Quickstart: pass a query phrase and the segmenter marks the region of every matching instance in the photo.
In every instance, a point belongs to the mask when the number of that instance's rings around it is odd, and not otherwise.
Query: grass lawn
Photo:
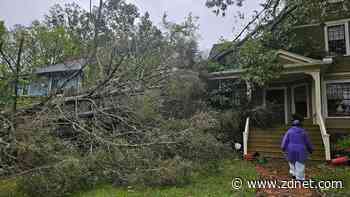
[[[10,180],[0,180],[0,197],[27,197],[27,195],[25,195],[19,191],[17,191],[17,186],[15,178]]]
[[[313,177],[317,180],[321,180],[325,181],[326,180],[335,181],[339,181],[339,180],[343,181],[343,188],[341,189],[327,189],[321,190],[325,193],[329,195],[326,196],[350,196],[350,167],[348,166],[339,166],[335,167],[323,165],[319,168],[322,169]]]
[[[144,196],[161,197],[213,197],[219,196],[221,197],[242,196],[255,196],[255,190],[244,188],[241,191],[231,190],[231,182],[234,177],[242,177],[245,179],[256,179],[258,175],[256,174],[254,164],[239,160],[228,160],[220,164],[220,169],[216,172],[207,172],[203,171],[195,173],[192,177],[189,185],[181,187],[154,187],[156,188],[144,187],[116,188],[109,185],[101,186],[86,192],[79,192],[71,197],[138,197]]]
[[[214,197],[218,196],[222,197],[241,196],[256,196],[256,191],[255,190],[244,188],[238,191],[231,189],[231,182],[233,178],[238,177],[248,180],[258,179],[258,177],[254,163],[238,160],[227,160],[221,162],[217,170],[201,170],[193,174],[191,181],[188,185],[175,187],[145,187],[141,186],[125,187],[114,187],[108,184],[98,186],[98,187],[85,191],[80,191],[69,197],[150,197]],[[312,174],[312,178],[318,180],[342,180],[345,188],[334,190],[324,190],[323,192],[327,193],[327,196],[350,196],[350,167],[332,167],[322,164],[314,165],[314,168],[308,172]],[[17,191],[17,187],[15,179],[10,181],[0,181],[0,197],[29,197]]]

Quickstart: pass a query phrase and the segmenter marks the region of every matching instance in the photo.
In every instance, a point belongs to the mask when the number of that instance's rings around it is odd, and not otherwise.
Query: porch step
[[[291,127],[277,127],[275,128],[262,129],[256,128],[250,130],[252,130],[256,132],[273,133],[284,133]],[[303,127],[307,133],[320,133],[320,128],[318,127]]]
[[[255,133],[253,134],[254,131],[252,131],[251,133],[250,131],[249,139],[259,138],[264,139],[272,139],[277,140],[275,139],[282,140],[283,137],[285,133]],[[311,134],[309,133],[307,134],[311,141],[322,139],[321,134],[319,133],[313,133]]]
[[[277,150],[281,151],[280,145],[276,144],[272,144],[266,143],[265,144],[259,143],[253,143],[248,146],[248,148],[250,148],[255,150],[259,150],[272,151]],[[323,150],[323,146],[319,145],[313,145],[314,153],[323,153],[324,149]]]
[[[282,153],[266,152],[259,152],[260,154],[261,155],[268,158],[272,158],[285,159],[285,155]],[[321,155],[322,156],[313,154],[309,156],[309,160],[316,161],[324,161],[325,159],[323,154]],[[247,153],[254,153],[254,151],[250,152]]]
[[[249,145],[248,148],[249,152],[252,153],[258,152],[261,155],[266,157],[279,158],[285,158],[284,154],[283,153],[280,148],[281,147],[270,147],[262,145]],[[314,147],[315,150],[314,150],[312,154],[309,155],[310,159],[313,160],[324,160],[324,152],[323,147]]]
[[[257,152],[261,155],[266,157],[279,158],[283,158],[285,157],[280,148],[281,142],[284,135],[288,129],[287,127],[274,127],[276,128],[262,129],[252,128],[249,133],[248,146],[248,152],[253,153]],[[325,160],[323,143],[319,128],[318,126],[310,125],[311,126],[304,127],[307,132],[309,138],[314,148],[314,152],[310,157],[311,160]]]
[[[279,148],[280,147],[282,139],[278,140],[274,139],[257,139],[255,138],[251,139],[251,138],[247,141],[249,142],[248,146],[248,148],[250,144],[263,145],[268,144],[272,146],[276,146],[277,149],[277,144]],[[323,141],[321,141],[321,139],[319,140],[310,140],[314,148],[318,147],[322,147],[323,149]]]

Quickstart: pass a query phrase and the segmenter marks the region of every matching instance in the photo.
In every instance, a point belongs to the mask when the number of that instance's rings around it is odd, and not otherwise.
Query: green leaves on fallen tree
[[[265,47],[260,40],[249,40],[240,48],[239,53],[239,60],[241,69],[245,70],[244,74],[243,74],[242,78],[247,81],[260,86],[263,86],[270,81],[274,79],[278,78],[282,68],[282,65],[278,63],[277,59],[277,55],[276,51]]]

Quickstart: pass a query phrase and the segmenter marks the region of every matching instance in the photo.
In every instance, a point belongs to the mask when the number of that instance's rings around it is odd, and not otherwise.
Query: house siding
[[[304,56],[313,58],[318,59],[322,59],[325,55],[326,54],[325,49],[325,43],[324,26],[322,25],[317,25],[315,26],[310,26],[298,28],[295,28],[294,32],[296,36],[296,37],[295,41],[298,43],[296,48],[290,50],[293,52]]]
[[[42,80],[35,80],[30,83],[28,89],[28,95],[31,96],[46,96],[48,95],[49,87],[49,82],[48,80],[44,80],[40,79]]]
[[[67,80],[71,74],[72,73],[65,73],[59,72],[61,73],[50,73],[43,75],[39,76],[40,80],[39,79],[35,79],[30,83],[28,92],[28,96],[45,96],[49,95],[49,93],[60,87],[66,82],[65,86],[64,87],[65,90],[70,90],[74,89],[74,91],[78,91],[80,88],[82,78],[82,74],[81,74],[74,78],[67,81]]]

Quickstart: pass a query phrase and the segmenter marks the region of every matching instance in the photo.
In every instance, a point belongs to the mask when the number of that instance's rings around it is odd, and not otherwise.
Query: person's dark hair
[[[298,121],[302,122],[304,121],[304,117],[299,114],[293,114],[292,117],[292,121],[296,120],[300,120]]]

